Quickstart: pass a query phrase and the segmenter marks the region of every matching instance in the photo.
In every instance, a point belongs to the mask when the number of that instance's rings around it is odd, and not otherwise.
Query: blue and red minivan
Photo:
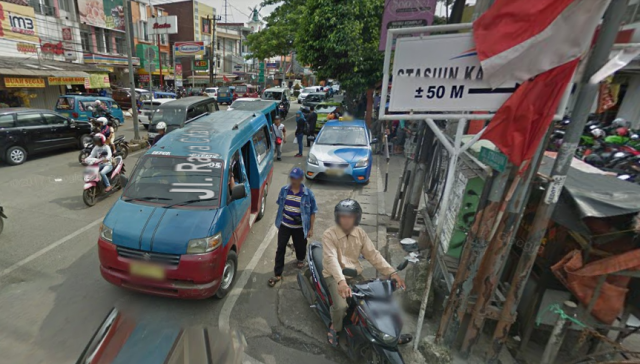
[[[264,216],[266,198],[273,174],[274,140],[268,121],[263,114],[245,111],[232,111],[223,113],[215,113],[199,118],[182,128],[169,133],[140,158],[120,199],[114,204],[101,225],[98,242],[101,274],[111,284],[157,295],[186,298],[224,297],[231,289],[237,270],[237,257],[253,223]]]

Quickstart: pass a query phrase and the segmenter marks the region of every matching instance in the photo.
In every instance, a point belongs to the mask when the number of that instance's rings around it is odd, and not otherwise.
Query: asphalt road
[[[267,305],[276,302],[245,294],[257,280],[254,268],[259,271],[260,280],[268,278],[270,260],[275,253],[274,222],[276,193],[269,193],[266,216],[254,225],[239,257],[239,270],[236,279],[236,291],[223,300],[212,299],[197,301],[188,301],[157,297],[128,291],[108,284],[100,275],[96,245],[99,223],[119,196],[119,192],[88,209],[82,201],[82,166],[77,163],[78,150],[68,150],[45,156],[31,158],[24,165],[12,167],[0,163],[0,205],[4,206],[9,219],[5,223],[5,229],[0,238],[0,357],[0,363],[69,363],[75,361],[106,314],[114,306],[134,313],[143,318],[189,326],[217,326],[221,323],[244,329],[249,337],[256,328],[248,325],[262,310],[247,314],[246,306]],[[286,183],[288,171],[295,165],[302,166],[304,159],[293,157],[298,147],[293,143],[294,113],[299,106],[294,103],[285,124],[290,133],[284,146],[283,161],[276,164],[272,186],[280,186]],[[287,349],[273,353],[273,343],[267,339],[249,341],[249,354],[269,358],[266,362],[293,363],[306,356],[304,346],[292,344]],[[353,194],[354,186],[318,185],[315,193],[320,204]],[[129,140],[134,135],[130,120],[117,134],[124,134]],[[128,156],[125,163],[130,172],[141,152]],[[307,363],[330,363],[323,354],[313,356]],[[235,304],[246,308],[239,311]]]

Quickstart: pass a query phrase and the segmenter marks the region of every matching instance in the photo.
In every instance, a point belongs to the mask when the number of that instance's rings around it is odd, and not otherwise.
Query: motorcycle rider
[[[167,127],[165,122],[159,122],[156,126],[157,134],[154,138],[151,144],[151,146],[155,145],[166,133],[166,129]]]
[[[103,134],[96,134],[93,138],[94,146],[88,158],[100,159],[99,170],[103,182],[105,186],[105,192],[109,192],[112,188],[110,185],[109,179],[107,175],[113,168],[111,161],[112,155],[110,147],[105,144],[106,140]]]
[[[358,202],[352,199],[341,200],[335,207],[334,214],[336,225],[326,230],[323,235],[323,276],[327,285],[332,301],[331,312],[332,323],[327,334],[329,343],[334,347],[338,345],[338,333],[342,330],[344,317],[348,308],[347,299],[352,293],[346,278],[341,271],[345,268],[352,268],[357,270],[359,276],[362,272],[362,267],[359,261],[360,254],[375,267],[378,272],[395,280],[398,287],[405,289],[405,283],[394,268],[389,264],[375,247],[365,231],[359,225],[362,215],[362,210]]]

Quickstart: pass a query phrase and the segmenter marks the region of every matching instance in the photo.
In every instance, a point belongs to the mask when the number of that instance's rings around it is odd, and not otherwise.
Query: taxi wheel
[[[223,298],[231,291],[233,284],[237,271],[237,254],[232,250],[230,250],[227,255],[227,259],[225,263],[223,274],[221,278],[221,284],[216,294],[216,298]]]

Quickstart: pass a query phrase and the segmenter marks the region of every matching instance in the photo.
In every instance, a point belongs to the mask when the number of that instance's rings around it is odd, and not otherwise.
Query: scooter
[[[115,138],[114,143],[116,150],[114,157],[121,156],[123,160],[126,159],[129,153],[129,147],[128,143],[123,135],[122,135]],[[84,148],[80,152],[78,158],[79,163],[85,165],[85,161],[89,156],[94,147],[93,142],[89,142],[84,144]],[[94,134],[90,135],[93,136]]]
[[[7,219],[7,217],[4,212],[4,210],[2,206],[0,206],[0,234],[2,233],[4,226],[4,219]]]
[[[401,334],[402,322],[398,305],[393,299],[393,293],[396,288],[395,281],[375,279],[361,283],[351,285],[352,297],[347,300],[349,308],[345,317],[340,343],[351,359],[356,362],[362,362],[362,358],[368,363],[380,363],[401,364],[405,362],[398,350],[398,340]],[[323,249],[321,244],[317,242],[312,242],[309,247],[307,255],[309,267],[304,271],[298,273],[297,279],[302,292],[310,306],[320,317],[328,329],[331,324],[331,316],[330,311],[331,301],[326,284],[322,275],[323,265]],[[348,277],[356,277],[358,272],[354,269],[344,269],[343,274]],[[396,270],[401,271],[408,265],[409,261],[405,260]]]
[[[100,197],[110,194],[122,188],[123,187],[122,176],[124,175],[125,171],[123,159],[120,155],[114,158],[114,167],[109,178],[110,185],[113,187],[109,192],[105,192],[105,187],[99,172],[101,160],[96,158],[88,158],[84,161],[87,165],[84,172],[84,181],[83,200],[86,205],[90,207],[95,205]]]
[[[284,104],[280,104],[278,109],[279,113],[280,116],[283,121],[285,120],[288,113],[288,111],[285,105]]]

